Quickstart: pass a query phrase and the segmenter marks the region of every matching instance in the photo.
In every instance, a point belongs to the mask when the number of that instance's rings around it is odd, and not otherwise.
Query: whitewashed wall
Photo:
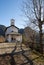
[[[10,43],[11,41],[11,35],[9,35],[7,39]]]
[[[12,32],[12,31],[17,32],[18,32],[18,29],[12,26],[13,27],[8,28],[6,31],[5,35],[6,35]]]
[[[18,29],[12,26],[8,28],[5,33],[6,40],[8,40],[8,42],[11,42],[11,35],[6,36],[8,35],[6,34],[10,34],[13,30],[13,32],[18,33]],[[12,36],[16,38],[17,42],[18,41],[22,42],[22,35],[17,36],[17,35]],[[17,37],[15,37],[15,36],[16,36]]]

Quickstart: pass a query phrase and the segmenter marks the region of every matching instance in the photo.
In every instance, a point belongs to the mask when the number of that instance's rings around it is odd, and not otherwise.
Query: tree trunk
[[[34,48],[34,42],[32,42],[32,51]]]
[[[40,42],[40,51],[42,55],[43,53],[43,49],[42,38],[42,22],[40,20],[39,26],[40,32],[39,30],[40,39],[39,44]]]

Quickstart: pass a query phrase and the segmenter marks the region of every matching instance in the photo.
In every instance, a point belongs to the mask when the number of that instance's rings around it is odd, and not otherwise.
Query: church
[[[14,21],[16,20],[12,19],[9,21],[11,22],[10,26],[7,27],[5,31],[5,40],[9,42],[20,42],[21,44],[22,40],[22,35],[18,32],[19,28],[16,27],[14,23],[16,22]]]

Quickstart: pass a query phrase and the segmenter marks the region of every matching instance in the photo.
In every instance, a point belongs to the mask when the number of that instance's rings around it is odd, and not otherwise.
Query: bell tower
[[[11,26],[14,26],[15,20],[13,19],[11,19]]]

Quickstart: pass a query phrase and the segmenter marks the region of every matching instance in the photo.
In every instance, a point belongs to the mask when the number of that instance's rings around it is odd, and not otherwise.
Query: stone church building
[[[11,21],[11,25],[6,28],[5,33],[5,39],[9,42],[18,42],[16,41],[21,42],[22,42],[22,35],[18,32],[19,28],[18,28],[14,25],[15,21],[14,19],[11,19],[10,23]]]

